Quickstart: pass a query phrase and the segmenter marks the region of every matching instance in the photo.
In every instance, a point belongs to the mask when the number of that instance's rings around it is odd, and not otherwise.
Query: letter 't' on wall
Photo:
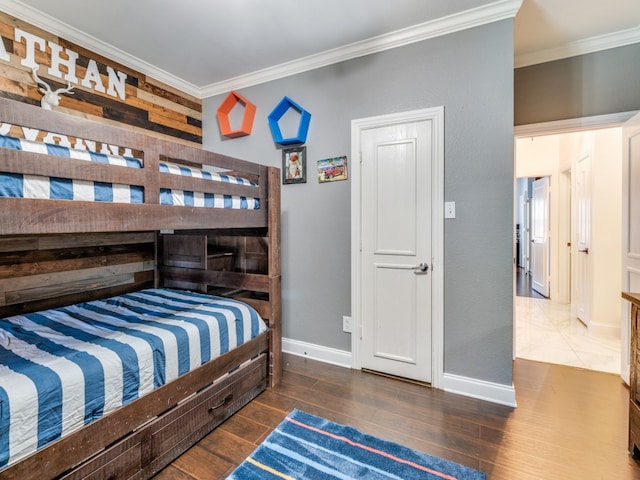
[[[220,131],[223,136],[231,138],[235,138],[243,136],[250,135],[251,133],[256,111],[256,106],[240,95],[236,92],[232,90],[218,108],[217,115]],[[241,106],[244,110],[240,128],[236,129],[232,129],[230,123],[229,116],[231,112],[237,106]]]

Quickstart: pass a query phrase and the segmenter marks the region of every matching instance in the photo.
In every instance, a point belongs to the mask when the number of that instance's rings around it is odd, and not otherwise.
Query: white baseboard
[[[443,388],[445,391],[483,400],[508,406],[516,407],[515,389],[513,385],[509,386],[461,376],[445,373],[443,379]]]
[[[352,362],[352,356],[351,352],[336,349],[291,339],[282,337],[282,348],[283,352],[292,354],[347,368],[351,368]]]
[[[593,322],[590,327],[591,330],[599,335],[606,336],[613,338],[620,338],[621,332],[621,325],[616,325],[618,326],[608,324]]]
[[[443,379],[443,387],[445,391],[509,406],[516,407],[515,391],[514,387],[484,381],[445,373]],[[336,349],[287,338],[282,338],[282,348],[283,352],[351,369],[352,363],[352,356],[351,352]]]

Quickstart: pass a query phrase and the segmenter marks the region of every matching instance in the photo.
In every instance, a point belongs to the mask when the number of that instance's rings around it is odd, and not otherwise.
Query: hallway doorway
[[[616,172],[621,169],[621,153],[607,147],[608,155],[598,142],[608,142],[605,131],[611,131],[611,138],[619,138],[619,128],[591,130],[516,137],[516,181],[546,177],[550,178],[550,214],[549,297],[545,298],[530,289],[531,279],[527,272],[528,263],[521,252],[527,246],[520,244],[516,250],[514,316],[514,357],[620,374],[620,283],[621,275],[620,256],[621,214],[620,210],[621,178]],[[593,236],[602,242],[597,252],[592,252],[588,260],[596,265],[581,279],[590,283],[598,302],[591,302],[593,320],[588,325],[578,320],[576,284],[579,272],[574,261],[577,257],[576,218],[575,180],[570,179],[577,160],[586,152],[593,157],[595,170],[601,167],[595,164],[598,160],[609,169],[602,175],[595,174],[592,178],[595,198],[594,210],[586,213],[593,222]],[[530,220],[518,216],[523,195],[521,187],[516,186],[516,238],[526,238],[531,232]],[[617,201],[610,204],[600,198],[604,196]],[[615,248],[603,247],[609,239]],[[614,265],[607,271],[603,264]],[[616,216],[612,225],[606,222]],[[607,258],[606,250],[612,255]]]

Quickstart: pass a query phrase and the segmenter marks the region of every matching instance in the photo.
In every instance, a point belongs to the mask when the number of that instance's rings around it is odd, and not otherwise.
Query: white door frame
[[[419,121],[430,120],[432,127],[432,248],[433,256],[431,260],[432,290],[432,380],[431,385],[435,388],[443,388],[444,364],[444,263],[443,259],[444,249],[444,106],[426,109],[351,120],[351,266],[352,368],[361,369],[360,359],[361,309],[362,294],[361,261],[360,251],[361,239],[361,134],[363,130]]]
[[[623,154],[622,175],[623,183],[622,196],[623,200],[622,205],[622,270],[621,287],[623,291],[637,291],[640,277],[639,261],[640,257],[638,250],[637,241],[630,228],[630,219],[634,212],[631,211],[632,200],[631,179],[636,172],[630,171],[637,166],[632,163],[631,158],[632,153],[630,142],[632,138],[637,138],[640,133],[640,119],[634,118],[622,127]],[[630,320],[630,303],[623,299],[621,311],[621,336],[622,340],[621,349],[621,377],[628,386],[630,382],[630,369],[631,357],[629,336],[631,331]]]
[[[593,182],[592,177],[592,152],[590,148],[572,159],[572,195],[573,199],[571,252],[574,260],[571,265],[572,275],[571,315],[579,319],[589,330],[591,327],[592,297],[592,284],[593,280],[592,265],[588,252],[591,243]],[[582,177],[581,162],[588,166],[588,177],[585,181]],[[582,211],[581,197],[587,199],[586,211]],[[586,183],[587,194],[583,196],[582,183]],[[587,215],[587,220],[581,219],[581,215]]]
[[[557,197],[556,195],[558,205],[557,214],[558,218],[557,227],[556,245],[558,262],[557,287],[558,294],[556,300],[562,303],[571,304],[572,274],[572,252],[571,248],[572,236],[572,201],[571,197],[572,193],[572,187],[571,189],[573,175],[571,167],[559,172],[556,183],[558,188]]]

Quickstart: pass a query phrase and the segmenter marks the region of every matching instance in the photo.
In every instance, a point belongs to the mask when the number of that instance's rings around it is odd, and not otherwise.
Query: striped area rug
[[[419,480],[482,480],[486,478],[484,473],[446,460],[424,454],[406,447],[365,434],[351,427],[337,424],[295,409],[226,480],[271,479],[355,479],[380,480],[384,479]]]

